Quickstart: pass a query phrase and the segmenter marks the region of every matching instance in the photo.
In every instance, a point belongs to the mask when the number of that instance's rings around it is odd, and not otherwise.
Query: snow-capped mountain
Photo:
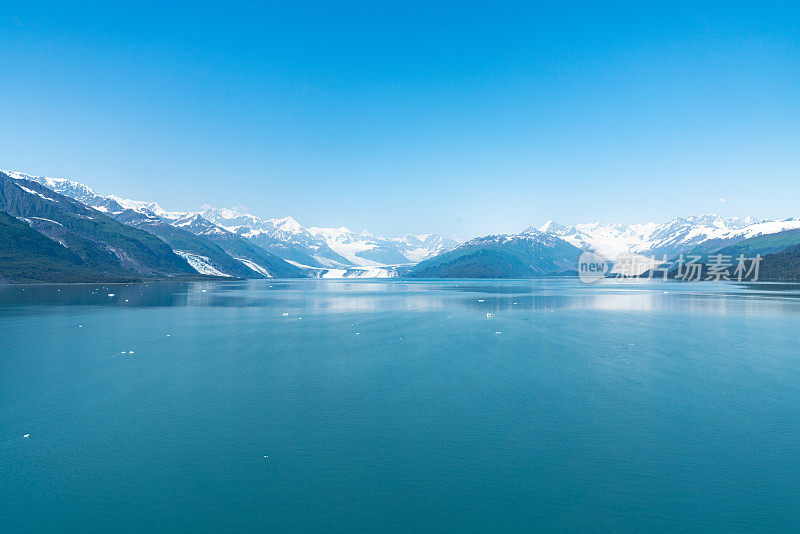
[[[493,235],[473,239],[451,250],[420,263],[411,269],[409,276],[428,278],[523,278],[558,275],[576,272],[581,249],[555,235],[531,228],[519,234],[511,235]]]
[[[355,265],[364,266],[394,265],[413,264],[456,247],[459,243],[452,239],[433,234],[408,235],[398,238],[387,238],[375,236],[367,232],[356,233],[344,227],[336,228],[322,228],[312,227],[307,230],[317,238],[323,239],[328,246],[338,254],[346,258]]]
[[[155,202],[145,202],[125,199],[111,195],[101,195],[82,183],[65,179],[45,177],[36,177],[12,171],[13,178],[30,180],[97,210],[126,225],[140,229],[156,236],[169,245],[178,256],[185,259],[197,273],[216,276],[226,276],[246,278],[279,276],[284,277],[306,277],[305,271],[227,231],[202,218],[198,213],[168,212]]]
[[[621,224],[588,223],[566,226],[549,221],[538,230],[556,235],[574,245],[585,250],[592,250],[612,259],[623,253],[674,257],[679,254],[691,251],[702,252],[711,252],[724,246],[751,237],[778,232],[789,229],[800,228],[800,219],[786,219],[778,221],[756,221],[749,217],[722,218],[716,215],[693,215],[686,217],[679,217],[663,223],[651,223],[629,225]]]
[[[0,172],[0,211],[4,213],[6,234],[2,243],[7,252],[5,268],[11,268],[11,278],[50,281],[134,280],[143,277],[174,277],[191,276],[195,271],[186,259],[177,254],[170,245],[152,233],[132,227],[82,203],[17,174],[13,176]],[[5,271],[4,277],[9,277],[9,271]],[[54,242],[59,248],[52,249]]]
[[[452,239],[434,234],[408,235],[397,238],[375,236],[367,232],[356,233],[346,228],[304,227],[293,218],[263,219],[236,210],[212,208],[202,212],[202,216],[225,229],[243,236],[284,258],[309,267],[330,268],[374,267],[413,264],[455,247],[459,243]]]
[[[495,258],[499,252],[493,248],[500,246],[521,251],[536,241],[535,247],[547,247],[548,235],[581,250],[592,250],[612,259],[624,254],[673,258],[681,253],[708,254],[747,239],[800,228],[800,219],[768,220],[756,221],[751,218],[723,218],[716,215],[694,215],[676,218],[663,223],[626,224],[584,223],[568,226],[549,221],[539,228],[531,227],[519,234],[507,236],[492,236],[469,241],[461,247],[456,240],[434,234],[406,235],[402,237],[381,237],[365,231],[358,233],[344,227],[305,227],[293,218],[261,218],[241,210],[209,207],[194,212],[169,212],[154,202],[145,202],[99,194],[80,182],[64,179],[31,176],[23,173],[6,171],[12,179],[29,180],[94,208],[125,224],[150,232],[169,243],[178,254],[197,266],[203,257],[210,266],[205,271],[242,276],[241,268],[264,275],[363,277],[394,276],[416,264],[439,257],[452,257],[446,253],[464,247],[493,249],[482,253]],[[228,254],[241,265],[234,266],[223,257]],[[210,241],[203,243],[188,238],[190,234]],[[210,243],[223,249],[211,252]],[[529,261],[533,273],[538,267]],[[558,266],[554,263],[545,270]]]
[[[13,171],[1,171],[14,178],[31,180],[63,195],[74,199],[99,211],[110,213],[119,213],[127,209],[162,217],[168,212],[154,202],[144,202],[121,198],[113,195],[100,195],[84,184],[72,180],[61,178],[39,177]]]
[[[211,236],[218,236],[228,234],[226,230],[216,225],[204,218],[199,213],[188,213],[180,214],[170,213],[166,218],[173,226],[187,230],[196,235]]]
[[[451,238],[435,234],[407,234],[399,238],[389,238],[398,243],[402,250],[405,257],[412,263],[417,263],[433,257],[444,252],[451,250],[461,243]]]
[[[406,235],[402,237],[379,237],[366,232],[356,233],[344,227],[334,228],[313,227],[307,228],[291,217],[264,219],[239,210],[208,207],[196,212],[169,212],[155,202],[147,202],[100,194],[84,184],[69,179],[31,176],[20,172],[8,171],[9,176],[33,181],[129,224],[146,229],[162,228],[159,237],[164,238],[163,227],[159,226],[159,220],[198,236],[206,237],[229,248],[234,246],[232,236],[244,239],[313,276],[370,277],[396,276],[396,266],[411,265],[451,249],[459,244],[455,240],[434,234]],[[248,249],[248,259],[235,258],[253,270],[254,250]],[[239,242],[235,248],[241,252],[245,248]],[[197,266],[199,260],[191,256]]]
[[[646,241],[648,236],[652,233],[657,225],[653,223],[634,225],[595,223],[583,223],[572,226],[561,225],[550,220],[537,230],[555,235],[579,248],[586,250],[592,250],[611,258],[623,253],[628,253],[635,246]],[[525,231],[530,231],[535,228],[531,227]]]
[[[356,265],[334,251],[321,239],[313,235],[291,217],[265,219],[233,209],[209,208],[199,213],[206,219],[227,230],[243,237],[279,256],[298,265],[316,268],[335,268],[350,267]]]

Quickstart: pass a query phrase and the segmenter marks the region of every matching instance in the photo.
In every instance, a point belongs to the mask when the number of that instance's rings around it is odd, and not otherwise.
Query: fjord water
[[[587,287],[570,278],[521,281],[281,281],[0,287],[0,513],[5,531],[442,531],[619,530],[642,531],[787,531],[800,529],[800,382],[800,288],[786,285],[713,283],[603,283]]]

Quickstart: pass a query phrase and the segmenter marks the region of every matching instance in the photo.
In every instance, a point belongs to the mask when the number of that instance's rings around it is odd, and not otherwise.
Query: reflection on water
[[[785,283],[700,283],[608,280],[588,286],[571,277],[525,280],[272,280],[115,284],[0,286],[0,314],[14,314],[21,308],[40,310],[50,306],[155,307],[250,307],[280,308],[290,312],[313,312],[471,309],[494,313],[518,310],[594,309],[612,311],[648,311],[661,310],[697,313],[793,313],[800,310],[800,285]]]

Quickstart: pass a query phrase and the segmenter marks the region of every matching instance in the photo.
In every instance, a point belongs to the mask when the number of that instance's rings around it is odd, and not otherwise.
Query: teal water
[[[95,286],[0,286],[0,531],[77,531],[452,532],[573,531],[798,531],[800,525],[800,287],[788,285],[757,285],[606,282],[595,287],[562,279],[525,281],[274,281]]]

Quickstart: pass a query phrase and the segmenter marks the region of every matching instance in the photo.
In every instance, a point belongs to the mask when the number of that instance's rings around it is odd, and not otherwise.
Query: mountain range
[[[782,278],[793,279],[794,251],[800,243],[800,219],[760,220],[702,215],[679,217],[663,223],[627,224],[584,223],[568,226],[551,221],[515,234],[482,236],[463,243],[438,234],[407,234],[396,238],[353,232],[346,228],[305,227],[291,217],[261,218],[238,209],[206,207],[193,212],[170,212],[156,203],[99,194],[81,182],[60,178],[39,177],[12,171],[1,171],[0,182],[0,282],[63,281],[121,281],[168,278],[359,277],[489,278],[528,277],[575,274],[580,253],[588,249],[612,260],[622,253],[672,259],[683,253],[706,257],[710,254],[776,254],[766,264]]]
[[[206,207],[194,212],[168,212],[157,203],[126,199],[112,195],[101,195],[81,182],[60,178],[39,177],[12,171],[0,172],[0,179],[20,196],[33,195],[38,191],[49,191],[40,200],[39,211],[21,213],[8,202],[0,202],[0,211],[21,219],[28,215],[27,223],[40,225],[36,217],[52,208],[47,202],[57,205],[67,199],[107,220],[140,230],[161,241],[182,264],[182,271],[146,272],[135,271],[130,273],[121,265],[120,277],[139,276],[175,276],[182,274],[245,278],[276,277],[385,277],[394,276],[420,261],[456,247],[459,243],[453,239],[433,234],[410,234],[400,237],[380,237],[365,232],[355,233],[344,227],[335,228],[303,227],[293,218],[265,219],[237,210]]]

